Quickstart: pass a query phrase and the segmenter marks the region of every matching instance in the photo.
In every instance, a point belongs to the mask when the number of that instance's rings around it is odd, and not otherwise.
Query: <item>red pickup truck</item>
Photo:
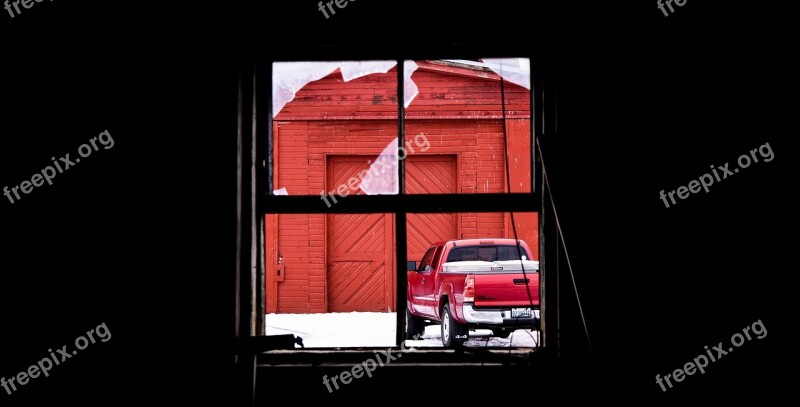
[[[495,336],[508,337],[514,329],[526,328],[539,329],[539,261],[533,261],[530,249],[524,241],[511,239],[469,239],[437,242],[429,248],[418,265],[412,261],[408,265],[407,307],[406,316],[406,337],[410,338],[423,333],[426,325],[440,324],[442,341],[444,347],[459,347],[469,338],[469,331],[480,328],[492,330]]]

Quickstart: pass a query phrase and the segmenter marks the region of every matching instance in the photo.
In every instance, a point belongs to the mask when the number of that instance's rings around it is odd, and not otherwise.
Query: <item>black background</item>
[[[782,11],[763,4],[689,1],[666,18],[652,1],[623,5],[610,2],[543,4],[523,9],[520,2],[353,2],[327,21],[312,1],[252,5],[71,2],[40,2],[13,19],[0,11],[0,98],[0,187],[17,185],[47,165],[108,128],[116,143],[112,149],[99,151],[13,205],[0,196],[0,376],[8,378],[105,321],[112,334],[111,341],[93,346],[9,396],[0,390],[0,403],[29,405],[51,400],[86,405],[165,400],[183,404],[232,400],[234,303],[236,73],[239,65],[269,58],[343,54],[368,58],[427,55],[454,49],[527,52],[541,46],[549,80],[558,82],[558,136],[549,139],[544,156],[591,334],[593,353],[585,354],[583,332],[566,284],[562,300],[563,363],[554,371],[559,387],[507,393],[505,402],[546,393],[567,400],[587,397],[603,400],[771,399],[792,383],[782,370],[793,365],[792,275],[797,267],[788,259],[796,228],[789,208],[794,200],[792,128],[783,126],[793,96],[782,79],[792,51]],[[747,344],[665,393],[654,383],[655,374],[664,376],[760,318],[769,336]],[[776,157],[772,162],[759,163],[667,209],[657,193],[672,190],[768,141]],[[398,384],[397,391],[417,402],[437,402],[451,381],[452,397],[470,396],[462,377],[429,378],[423,371],[412,373],[418,384]],[[275,395],[299,395],[295,390],[276,386]],[[320,386],[316,377],[295,387]],[[508,383],[520,380],[508,371]]]

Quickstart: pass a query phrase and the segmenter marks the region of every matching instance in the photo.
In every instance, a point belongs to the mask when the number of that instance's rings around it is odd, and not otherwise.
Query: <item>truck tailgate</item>
[[[538,307],[539,303],[539,274],[533,271],[529,272],[526,271],[526,276],[521,273],[483,273],[474,275],[475,281],[475,307],[531,307],[531,300],[534,307]],[[530,294],[529,298],[526,287]]]
[[[539,307],[539,262],[529,260],[489,261],[466,261],[443,263],[443,271],[453,273],[468,273],[474,276],[475,307],[531,307],[531,302],[534,307]],[[526,292],[526,287],[530,294]]]

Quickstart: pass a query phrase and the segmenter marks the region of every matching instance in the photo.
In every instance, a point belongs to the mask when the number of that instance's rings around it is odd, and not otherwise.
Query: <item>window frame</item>
[[[244,81],[240,81],[240,115],[247,113],[248,107],[253,114],[251,128],[243,129],[252,131],[252,143],[241,143],[245,154],[252,152],[253,175],[252,180],[253,206],[257,231],[254,235],[254,249],[257,254],[255,280],[251,289],[256,298],[252,300],[245,299],[247,293],[240,293],[239,303],[248,303],[255,309],[256,323],[251,332],[256,336],[264,335],[263,318],[265,314],[265,269],[264,258],[266,226],[264,220],[266,214],[301,214],[376,213],[375,208],[380,208],[380,213],[394,213],[396,249],[394,256],[397,265],[407,264],[407,213],[515,212],[536,212],[541,215],[543,198],[541,194],[542,178],[541,164],[536,151],[538,138],[543,134],[545,113],[544,106],[543,67],[535,61],[535,55],[518,55],[497,55],[530,58],[531,64],[531,129],[530,133],[531,157],[531,192],[518,193],[432,194],[418,195],[405,193],[405,166],[403,160],[399,160],[399,191],[397,195],[355,195],[340,199],[337,204],[329,207],[317,196],[274,196],[273,161],[272,71],[273,62],[330,61],[335,59],[292,56],[279,58],[273,56],[264,62],[251,64],[242,69]],[[396,347],[403,342],[407,278],[404,268],[399,266],[395,285],[397,324]],[[404,100],[404,61],[428,59],[395,54],[394,58],[340,58],[346,60],[367,60],[396,59],[397,93],[398,101]],[[398,102],[398,145],[405,145],[405,106]],[[544,255],[542,237],[540,239],[540,257]],[[236,321],[245,321],[243,314]],[[542,303],[544,319],[544,295]]]

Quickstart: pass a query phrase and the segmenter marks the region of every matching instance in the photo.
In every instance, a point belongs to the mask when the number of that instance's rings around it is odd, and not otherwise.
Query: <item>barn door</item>
[[[329,312],[344,312],[361,311],[384,312],[392,310],[394,295],[392,238],[393,234],[392,215],[379,213],[377,214],[335,214],[327,215],[327,299]],[[363,170],[368,168],[367,158],[355,156],[333,156],[328,158],[327,185],[328,191],[334,191],[341,185],[347,185],[349,180]],[[356,194],[364,194],[358,188]]]
[[[411,155],[406,160],[406,194],[423,194],[456,193],[456,155]],[[407,252],[408,260],[419,261],[432,243],[442,240],[454,239],[458,237],[457,230],[457,214],[443,213],[434,213],[430,214],[407,214],[407,221],[408,247]]]

